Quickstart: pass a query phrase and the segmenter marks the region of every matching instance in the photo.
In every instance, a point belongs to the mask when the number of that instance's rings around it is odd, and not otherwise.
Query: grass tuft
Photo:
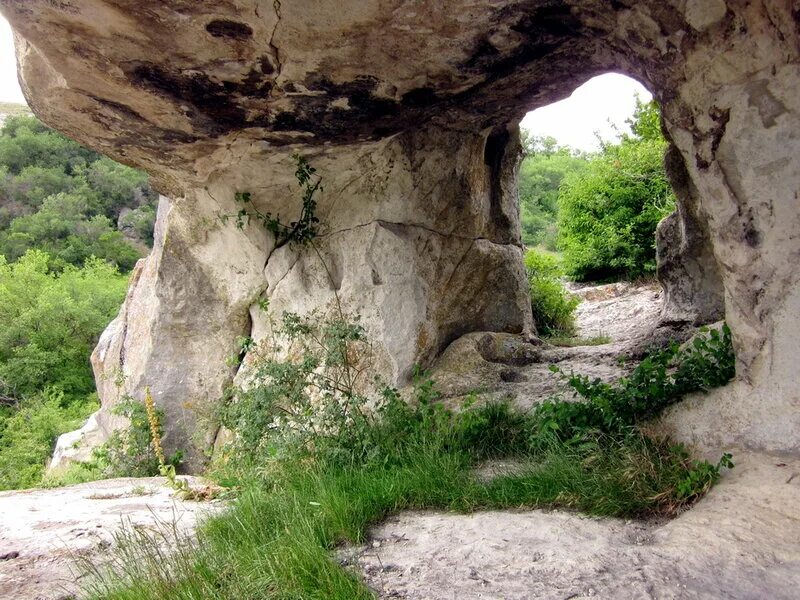
[[[607,335],[598,335],[596,336],[587,337],[573,336],[556,336],[545,338],[546,342],[552,345],[562,347],[595,346],[603,345],[611,343],[612,339]]]

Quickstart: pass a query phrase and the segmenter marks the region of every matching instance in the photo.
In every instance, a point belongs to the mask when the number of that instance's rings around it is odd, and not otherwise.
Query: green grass
[[[556,336],[545,338],[545,341],[552,345],[562,347],[593,346],[604,345],[612,342],[611,338],[607,335],[599,335],[597,336],[586,337],[574,336]]]
[[[698,496],[679,498],[678,488],[696,468],[683,451],[633,433],[623,439],[601,438],[572,447],[551,436],[530,446],[524,434],[532,422],[498,405],[477,409],[468,426],[456,418],[444,436],[439,431],[436,439],[420,439],[369,465],[328,464],[324,462],[279,461],[258,472],[249,468],[232,476],[243,487],[229,510],[205,523],[195,540],[186,540],[168,523],[155,536],[132,528],[118,536],[116,553],[107,569],[95,570],[89,597],[121,600],[192,599],[343,599],[374,598],[357,576],[336,564],[332,552],[339,544],[364,542],[369,527],[391,514],[405,509],[431,509],[464,512],[487,509],[566,507],[594,515],[629,517],[672,514]],[[515,474],[482,483],[473,473],[476,463],[497,454],[521,458],[525,467]],[[164,550],[167,546],[178,547],[173,554]],[[477,449],[469,449],[465,443],[476,444]]]
[[[729,330],[711,331],[683,351],[677,344],[646,359],[627,377],[611,385],[573,374],[565,377],[582,399],[574,402],[552,399],[523,414],[506,403],[468,404],[456,413],[439,404],[431,380],[418,379],[416,400],[409,404],[402,400],[396,390],[386,389],[379,419],[356,418],[368,399],[347,394],[316,410],[340,411],[344,399],[352,409],[332,434],[289,438],[273,429],[268,418],[261,433],[254,427],[260,414],[263,421],[270,404],[239,402],[234,428],[239,427],[239,451],[215,473],[220,482],[238,489],[228,511],[205,522],[194,539],[183,538],[174,524],[164,524],[156,534],[130,528],[119,535],[108,565],[100,569],[89,565],[88,598],[119,600],[265,600],[364,599],[373,597],[357,575],[336,563],[333,552],[340,544],[365,542],[370,527],[398,510],[423,509],[464,512],[487,509],[567,508],[593,515],[629,518],[673,515],[698,499],[719,479],[721,468],[733,466],[727,453],[716,465],[691,459],[684,447],[644,436],[636,424],[679,399],[683,394],[724,384],[733,376],[733,356]],[[288,391],[309,390],[304,373],[285,369],[253,384],[272,397],[281,383],[292,383]],[[511,459],[520,468],[491,480],[477,476],[491,459]],[[294,417],[294,426],[304,423],[303,411]],[[275,409],[286,411],[290,395]],[[308,405],[304,397],[295,406]]]

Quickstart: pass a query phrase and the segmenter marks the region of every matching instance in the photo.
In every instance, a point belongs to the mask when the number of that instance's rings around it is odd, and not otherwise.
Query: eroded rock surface
[[[666,324],[686,323],[700,325],[715,322],[725,317],[724,288],[713,253],[707,227],[696,215],[700,203],[697,190],[689,176],[679,151],[675,146],[669,146],[664,162],[670,182],[678,200],[677,210],[659,223],[656,233],[657,264],[658,278],[665,292],[665,297],[661,317],[662,322]]]
[[[664,301],[663,290],[656,283],[619,283],[596,285],[567,283],[567,289],[582,299],[576,311],[576,346],[561,347],[539,342],[534,345],[521,336],[489,332],[470,333],[454,341],[434,364],[429,373],[438,390],[448,402],[457,406],[468,394],[475,393],[496,399],[511,398],[516,406],[526,409],[554,396],[571,397],[573,393],[561,375],[551,371],[551,365],[556,365],[565,373],[575,373],[612,383],[627,374],[646,353],[671,341],[683,341],[697,332],[697,328],[683,323],[675,327],[664,325],[661,319]],[[598,341],[604,342],[596,345],[586,345]]]
[[[738,358],[738,382],[723,393],[727,401],[702,406],[676,420],[701,419],[721,433],[714,440],[800,453],[800,393],[796,381],[796,340],[800,338],[799,236],[800,126],[798,6],[788,0],[618,0],[467,0],[442,3],[395,0],[296,2],[257,0],[182,1],[0,0],[0,7],[15,28],[21,81],[31,106],[48,124],[119,160],[149,170],[159,190],[173,200],[160,216],[161,238],[105,342],[107,362],[126,377],[122,391],[139,398],[148,383],[168,415],[169,447],[173,449],[196,437],[204,448],[214,435],[196,419],[234,376],[224,363],[241,333],[264,331],[252,309],[265,293],[277,310],[325,308],[336,288],[349,308],[363,310],[386,376],[400,382],[416,361],[427,365],[456,337],[479,330],[525,334],[531,319],[525,307],[515,190],[516,124],[526,111],[563,97],[591,76],[609,70],[627,73],[649,86],[662,106],[665,127],[691,194],[679,194],[681,239],[688,251],[671,252],[675,274],[719,273]],[[298,190],[292,179],[292,152],[308,156],[326,182],[318,211],[329,232],[319,240],[319,252],[332,264],[331,277],[321,274],[314,253],[272,252],[275,243],[253,224],[241,231],[221,226],[217,215],[236,211],[235,192],[250,191],[259,207],[292,221],[299,209]],[[703,252],[694,252],[689,217],[702,226]],[[103,393],[104,411],[118,397]]]

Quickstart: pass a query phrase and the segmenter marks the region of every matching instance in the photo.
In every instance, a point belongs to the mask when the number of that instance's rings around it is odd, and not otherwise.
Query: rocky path
[[[494,397],[512,397],[521,408],[530,407],[553,395],[568,391],[561,376],[551,372],[550,366],[556,364],[565,372],[574,372],[611,382],[626,374],[635,361],[627,360],[639,358],[651,347],[672,338],[683,339],[690,332],[659,326],[662,297],[659,284],[643,284],[615,283],[598,286],[569,284],[570,291],[583,299],[576,312],[577,338],[587,339],[602,336],[608,338],[608,343],[562,347],[545,344],[535,347],[512,335],[489,333],[471,333],[458,339],[446,349],[431,374],[441,392],[455,403],[475,390]]]
[[[155,528],[164,523],[173,524],[182,532],[191,532],[200,516],[217,510],[221,505],[215,502],[184,502],[174,499],[163,478],[122,478],[52,489],[0,492],[0,600],[65,600],[72,597],[80,577],[78,564],[81,557],[102,560],[102,553],[112,544],[114,532],[125,526]],[[198,479],[190,478],[192,485],[199,485]]]

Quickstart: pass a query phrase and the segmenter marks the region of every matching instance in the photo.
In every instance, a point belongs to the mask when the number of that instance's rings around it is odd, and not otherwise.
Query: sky
[[[0,102],[11,102],[24,103],[25,101],[19,86],[16,73],[16,64],[13,43],[13,39],[10,27],[7,21],[0,15]]]
[[[580,150],[591,151],[600,149],[595,131],[605,140],[614,140],[617,135],[614,125],[622,132],[631,132],[625,120],[633,115],[635,104],[635,96],[637,92],[643,101],[648,101],[653,97],[640,83],[628,77],[618,74],[609,73],[595,77],[576,89],[570,97],[528,113],[522,121],[520,126],[537,136],[551,136],[557,139],[560,145],[567,145]]]
[[[623,132],[629,130],[624,120],[632,115],[634,107],[634,93],[638,93],[644,101],[652,97],[641,84],[627,77],[617,74],[606,74],[594,78],[575,90],[569,98],[528,113],[520,125],[536,136],[552,136],[561,144],[585,151],[597,150],[599,146],[595,131],[605,140],[614,139],[616,135],[612,123]],[[6,20],[0,15],[0,102],[25,102],[17,81],[16,68],[11,30]]]

